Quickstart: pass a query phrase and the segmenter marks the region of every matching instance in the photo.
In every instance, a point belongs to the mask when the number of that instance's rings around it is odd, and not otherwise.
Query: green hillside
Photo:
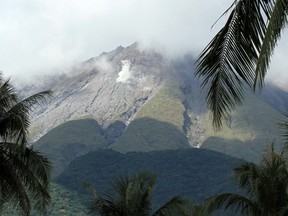
[[[146,152],[132,152],[124,154],[110,150],[98,150],[87,154],[74,160],[64,172],[56,178],[56,182],[70,190],[76,191],[80,193],[85,193],[81,183],[88,181],[94,185],[99,192],[103,192],[115,176],[125,173],[130,174],[135,174],[141,171],[145,170],[158,174],[158,178],[153,197],[158,205],[161,200],[166,200],[176,195],[183,195],[195,201],[202,201],[210,195],[226,191],[235,191],[235,186],[232,177],[232,169],[243,161],[213,151],[198,149],[186,149],[184,150],[173,150]]]
[[[41,138],[33,145],[34,149],[38,150],[49,158],[53,163],[53,175],[56,176],[62,172],[70,163],[74,159],[89,152],[97,149],[106,147],[106,142],[102,135],[102,130],[96,121],[92,119],[83,119],[77,120],[69,121],[56,127]]]
[[[138,111],[134,120],[129,125],[124,134],[119,138],[115,144],[111,146],[112,149],[120,152],[139,151],[147,151],[160,150],[173,149],[190,148],[189,143],[185,133],[183,132],[184,116],[185,108],[182,103],[183,95],[180,89],[175,86],[168,85],[162,87],[153,98]]]
[[[201,147],[221,152],[230,155],[252,161],[258,161],[260,154],[270,142],[274,142],[279,147],[282,143],[282,138],[277,124],[283,117],[281,113],[260,99],[255,95],[251,94],[247,94],[246,99],[243,105],[239,107],[231,114],[231,118],[226,120],[223,130],[215,133],[215,132],[211,130],[207,133],[207,137]]]
[[[138,151],[144,152],[156,150],[179,149],[190,148],[188,140],[186,136],[182,131],[172,124],[165,122],[157,121],[156,119],[146,118],[140,118],[132,121],[128,127],[125,132],[114,145],[110,145],[112,149],[120,152]]]
[[[161,88],[153,97],[137,114],[135,118],[136,119],[144,118],[145,117],[172,124],[180,130],[182,130],[184,119],[183,113],[185,112],[185,108],[182,103],[184,96],[182,92],[179,88],[179,86],[170,85],[166,85]]]

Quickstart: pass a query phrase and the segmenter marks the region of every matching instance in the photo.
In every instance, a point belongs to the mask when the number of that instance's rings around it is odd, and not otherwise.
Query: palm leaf
[[[50,91],[45,91],[38,93],[31,96],[21,101],[16,103],[6,111],[5,117],[2,121],[2,126],[6,128],[6,130],[4,136],[5,139],[11,139],[17,143],[21,143],[22,144],[26,142],[27,140],[26,136],[27,130],[30,124],[29,117],[29,113],[34,107],[36,105],[40,103],[40,101],[46,100],[47,96],[48,96],[52,95]]]
[[[17,97],[15,93],[14,92],[13,87],[9,84],[10,80],[8,80],[3,83],[3,85],[1,82],[0,91],[0,106],[1,114],[4,114],[6,111],[7,107],[11,107],[13,103],[15,103],[17,101]]]
[[[236,177],[240,188],[244,190],[251,196],[252,196],[256,193],[257,193],[259,181],[258,181],[262,174],[262,170],[261,167],[256,164],[249,162],[245,162],[245,163],[238,167],[234,169],[235,177]]]
[[[28,206],[30,212],[30,199],[35,205],[36,209],[41,212],[45,212],[47,208],[50,201],[50,197],[48,193],[49,185],[50,178],[51,166],[47,159],[31,149],[25,147],[25,151],[23,153],[23,147],[17,144],[13,143],[0,143],[1,153],[2,158],[3,168],[6,172],[2,177],[1,185],[11,189],[10,193],[12,196],[6,198],[15,203],[19,203],[20,207],[24,212],[28,212],[26,208]],[[17,200],[17,197],[24,200]],[[29,203],[24,205],[22,202]],[[20,196],[17,194],[23,194]],[[22,195],[25,198],[21,198]],[[28,197],[27,193],[30,195]],[[30,192],[26,192],[26,190]]]
[[[152,214],[152,216],[175,216],[182,215],[184,214],[189,203],[181,197],[180,196],[176,196],[167,202]]]
[[[217,209],[225,208],[226,209],[231,208],[245,215],[285,215],[287,212],[288,200],[288,196],[287,192],[288,184],[287,155],[287,148],[285,148],[279,153],[276,152],[272,143],[263,154],[261,158],[260,164],[257,164],[246,162],[242,165],[234,169],[234,170],[239,186],[247,196],[247,197],[240,195],[231,193],[227,193],[214,196],[208,199],[207,204],[207,211],[212,212]]]
[[[33,95],[21,101],[19,99],[15,93],[13,86],[9,82],[8,80],[1,84],[0,89],[0,136],[6,141],[11,141],[22,144],[27,141],[26,137],[27,129],[30,125],[29,116],[29,112],[33,110],[34,106],[38,104],[53,94],[49,91],[44,91]]]
[[[126,190],[126,204],[128,208],[128,215],[149,215],[151,206],[152,188],[155,182],[153,177],[157,175],[149,176],[147,172],[143,172],[131,178],[129,182],[128,186]]]
[[[288,201],[287,190],[288,177],[287,162],[285,152],[285,148],[280,154],[276,153],[274,147],[273,142],[266,151],[262,157],[261,164],[260,164],[263,170],[262,181],[261,187],[259,191],[260,192],[259,198],[259,202],[263,204],[263,208],[266,212],[270,212],[275,214],[279,209],[287,205]],[[266,198],[269,197],[269,199]]]
[[[206,98],[207,103],[213,114],[213,125],[216,130],[222,128],[222,119],[228,115],[236,106],[242,103],[244,97],[243,92],[246,84],[252,87],[255,79],[255,69],[264,36],[266,31],[265,18],[265,14],[269,15],[273,6],[273,1],[249,0],[240,0],[234,2],[232,11],[225,25],[217,34],[201,53],[197,61],[196,75],[203,77],[202,88],[209,86]]]
[[[227,210],[230,209],[240,213],[244,215],[261,215],[260,210],[256,204],[256,203],[249,199],[241,195],[232,193],[226,193],[214,196],[213,196],[207,199],[205,204],[207,211],[211,213],[212,212],[216,210],[221,209]]]
[[[286,119],[279,122],[278,125],[282,132],[282,137],[283,137],[285,142],[286,142],[287,145],[288,141],[288,119],[287,121],[288,117],[288,113],[283,113],[284,118],[286,118]]]
[[[140,174],[130,177],[126,174],[114,178],[112,190],[102,196],[98,194],[95,188],[89,184],[85,183],[85,187],[93,192],[93,198],[92,202],[91,207],[92,212],[99,214],[103,216],[147,216],[151,215],[151,206],[152,190],[156,180],[156,175],[151,175],[146,172],[142,172]],[[184,214],[184,206],[187,202],[180,197],[175,197],[164,205],[152,215],[158,216],[171,215],[171,216]]]
[[[0,163],[0,196],[1,203],[7,201],[12,202],[15,206],[19,208],[24,215],[29,215],[32,203],[34,204],[36,209],[44,213],[50,201],[50,197],[48,192],[49,186],[51,167],[49,161],[38,152],[26,147],[27,140],[26,136],[28,128],[30,124],[29,117],[29,112],[33,109],[35,105],[46,99],[52,93],[49,91],[40,92],[21,101],[15,93],[15,91],[9,80],[5,81],[0,76]]]
[[[257,64],[256,69],[256,73],[255,71],[256,77],[254,83],[254,90],[256,89],[257,83],[261,89],[262,88],[264,84],[264,78],[268,69],[270,62],[271,57],[274,49],[277,44],[277,42],[280,38],[281,34],[281,32],[287,24],[288,6],[288,2],[285,0],[276,0],[273,10],[270,16],[269,17],[269,22],[265,35],[262,45]]]
[[[5,202],[9,202],[13,203],[16,207],[20,209],[22,213],[26,216],[28,216],[30,212],[31,206],[30,200],[18,174],[17,173],[13,168],[10,162],[10,161],[5,160],[7,159],[2,157],[4,155],[0,154],[2,155],[0,156],[1,162],[0,166],[1,170],[0,175],[1,195],[1,199]]]

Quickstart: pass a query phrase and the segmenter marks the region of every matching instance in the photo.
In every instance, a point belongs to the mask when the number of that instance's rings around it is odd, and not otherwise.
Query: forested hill
[[[64,186],[68,189],[81,193],[85,193],[83,186],[83,182],[87,181],[92,183],[100,193],[106,191],[113,178],[122,174],[128,174],[133,175],[145,170],[158,175],[157,183],[153,193],[153,197],[158,205],[177,195],[183,195],[192,200],[198,202],[202,201],[211,195],[227,191],[235,191],[237,187],[233,179],[233,169],[244,161],[216,152],[202,149],[187,149],[185,150],[177,150],[155,151],[143,153],[144,152],[132,152],[124,154],[111,150],[100,150],[88,153],[84,156],[80,157],[73,161],[70,165],[61,175],[56,178],[57,183]]]

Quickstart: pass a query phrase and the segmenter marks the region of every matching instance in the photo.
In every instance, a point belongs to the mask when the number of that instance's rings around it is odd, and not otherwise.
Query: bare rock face
[[[37,85],[30,89],[50,89],[54,92],[54,96],[49,103],[38,108],[33,112],[31,132],[31,137],[36,140],[53,128],[67,121],[87,117],[96,119],[97,121],[104,129],[114,122],[118,121],[128,125],[133,118],[135,114],[155,93],[163,83],[163,74],[167,73],[171,69],[168,63],[163,60],[161,56],[153,52],[146,52],[137,50],[137,44],[134,44],[127,48],[119,47],[115,50],[109,53],[103,53],[98,57],[92,58],[73,68],[71,73],[72,75],[60,75],[49,78],[43,83]]]

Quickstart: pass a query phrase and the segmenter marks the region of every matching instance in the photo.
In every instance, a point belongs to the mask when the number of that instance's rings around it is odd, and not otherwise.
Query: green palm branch
[[[29,113],[37,103],[39,103],[48,96],[52,92],[45,91],[31,96],[23,100],[19,100],[18,97],[9,81],[4,81],[0,78],[0,163],[0,203],[7,202],[11,202],[15,204],[24,215],[29,215],[32,205],[32,203],[39,212],[45,212],[50,201],[50,197],[48,192],[50,179],[51,166],[48,160],[38,152],[31,149],[26,146],[27,140],[27,130],[30,124],[29,117]]]
[[[46,210],[50,201],[50,197],[48,193],[51,169],[49,161],[38,153],[29,148],[23,149],[19,144],[3,142],[0,145],[1,171],[0,175],[1,197],[4,201],[12,201],[17,206],[19,206],[24,215],[29,215],[31,208],[31,202],[35,203],[35,208],[43,212]]]
[[[278,124],[280,129],[281,129],[282,133],[282,137],[283,137],[286,144],[288,143],[288,123],[287,119],[288,117],[288,113],[283,113],[283,115],[285,119],[285,120],[280,121]]]
[[[152,216],[173,216],[185,215],[186,214],[184,213],[189,211],[188,206],[188,202],[181,197],[179,196],[177,196],[167,202],[162,206],[154,213],[153,212]],[[188,210],[185,210],[186,209]]]
[[[197,61],[196,75],[202,78],[202,87],[208,87],[208,92],[206,98],[207,103],[212,112],[213,118],[213,125],[216,130],[222,128],[222,121],[234,108],[242,103],[244,98],[244,91],[247,85],[255,90],[257,84],[262,88],[264,78],[269,66],[271,56],[276,45],[281,35],[281,31],[287,24],[288,1],[284,0],[235,0],[226,12],[222,16],[229,11],[231,12],[225,25],[216,35],[201,53]]]
[[[29,117],[29,112],[33,110],[34,106],[40,103],[41,101],[46,100],[47,96],[51,95],[51,91],[46,91],[40,92],[29,97],[21,101],[19,99],[14,90],[13,86],[9,83],[9,79],[0,86],[0,135],[3,140],[13,141],[17,143],[21,143],[22,144],[27,142],[27,130],[30,124]]]
[[[259,165],[247,162],[233,170],[234,171],[239,187],[245,195],[232,193],[226,193],[210,197],[206,202],[206,207],[208,212],[212,212],[217,209],[232,209],[244,215],[263,216],[268,216],[272,215],[275,216],[282,215],[288,205],[288,196],[287,191],[288,181],[287,158],[287,152],[285,149],[280,153],[275,152],[273,145],[272,144],[264,154],[263,154],[261,162]]]
[[[204,204],[198,204],[191,202],[187,207],[183,216],[209,216],[211,215],[208,210]]]
[[[126,175],[122,175],[114,179],[111,191],[106,193],[102,196],[98,194],[95,188],[89,184],[86,183],[85,187],[92,191],[94,195],[91,207],[91,211],[102,216],[162,216],[166,215],[169,216],[184,215],[184,211],[185,207],[188,202],[180,197],[175,197],[167,202],[153,213],[151,207],[152,190],[156,180],[156,175],[150,175],[146,172],[144,172],[132,177]]]

